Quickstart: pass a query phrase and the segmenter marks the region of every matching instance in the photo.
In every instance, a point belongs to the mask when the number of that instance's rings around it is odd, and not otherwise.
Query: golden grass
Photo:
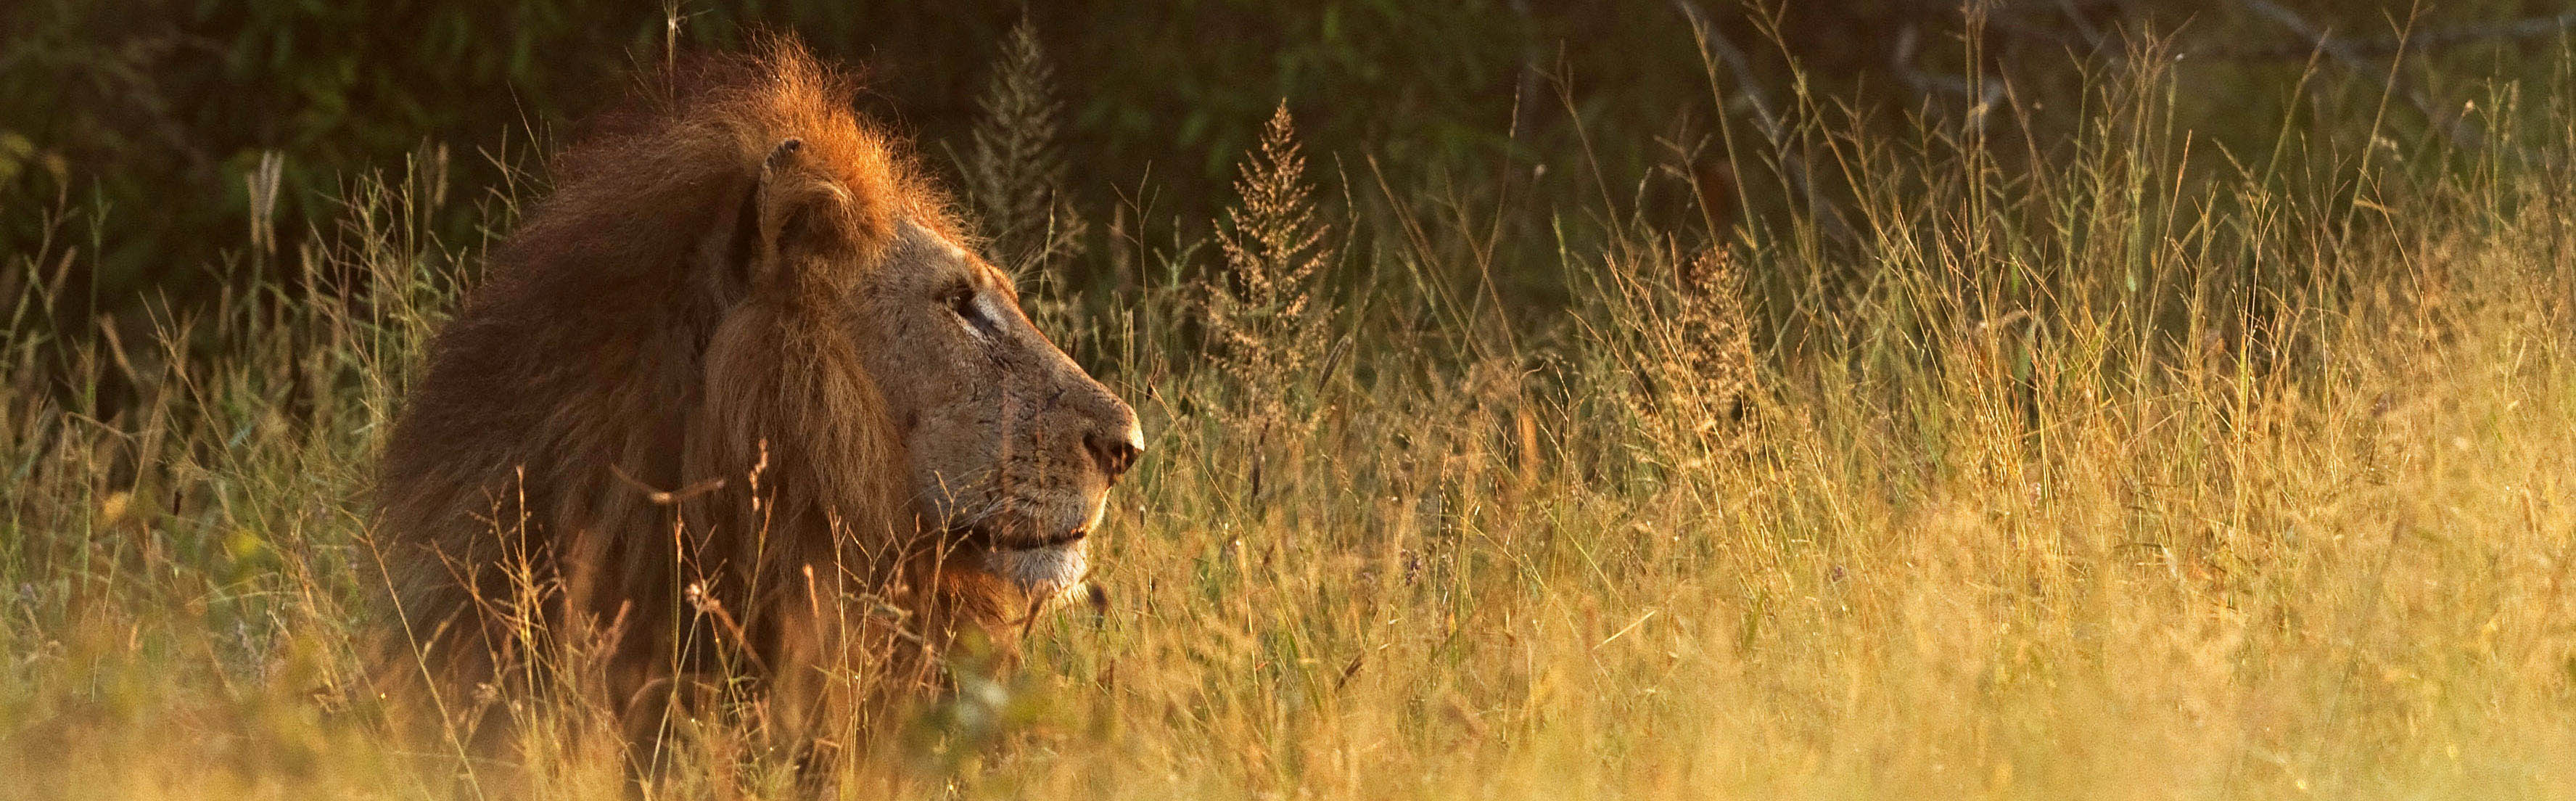
[[[1925,123],[1916,142],[1879,143],[1804,116],[1777,144],[1737,144],[1737,162],[1834,177],[1860,189],[1733,232],[1722,261],[1741,279],[1676,282],[1698,246],[1619,217],[1548,244],[1576,299],[1569,309],[1506,309],[1482,282],[1481,209],[1374,186],[1385,207],[1341,238],[1316,323],[1275,371],[1197,357],[1205,291],[1187,280],[1064,308],[1068,341],[1140,408],[1152,445],[1099,542],[1109,613],[1057,615],[1032,632],[1027,665],[998,685],[968,680],[856,767],[849,792],[965,798],[2564,798],[2576,793],[2576,551],[2576,218],[2567,86],[2533,87],[2530,117],[2500,109],[2482,146],[2383,147],[2377,120],[2291,125],[2277,151],[2207,167],[2164,114],[2172,77],[2146,74],[2100,92],[2077,141],[2016,169],[1973,128]],[[0,794],[50,798],[419,798],[450,791],[434,753],[387,738],[355,678],[371,602],[357,580],[373,455],[409,366],[477,248],[414,235],[424,188],[357,186],[342,247],[287,256],[301,281],[223,300],[194,318],[100,321],[95,335],[55,338],[33,321],[11,324],[0,438]],[[543,798],[620,798],[624,773],[595,742],[537,731]],[[774,768],[685,762],[665,790],[778,792]],[[21,309],[45,310],[69,246],[10,256]],[[1678,381],[1706,364],[1752,364],[1750,375]],[[1206,251],[1177,246],[1127,258],[1188,262]]]

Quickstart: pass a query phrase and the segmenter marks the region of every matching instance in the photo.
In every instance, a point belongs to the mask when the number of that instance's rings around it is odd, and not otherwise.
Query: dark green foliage
[[[2120,58],[2131,33],[2181,31],[2189,86],[2244,89],[2178,103],[2178,123],[2257,151],[2284,117],[2378,100],[2368,92],[2281,93],[2305,66],[2311,43],[2251,2],[2185,10],[2110,0],[1996,3],[1976,22],[1951,3],[1833,0],[1770,11],[1705,0],[1335,0],[1287,4],[1233,0],[975,4],[801,0],[714,4],[583,0],[21,0],[0,7],[0,253],[31,253],[48,236],[88,248],[70,280],[99,304],[58,309],[67,328],[162,292],[182,301],[209,293],[255,223],[245,181],[271,152],[280,168],[270,247],[291,249],[332,218],[345,179],[445,147],[461,199],[430,227],[453,238],[484,219],[471,202],[624,87],[634,74],[688,51],[734,47],[759,28],[797,33],[820,54],[871,70],[870,110],[923,139],[930,155],[962,154],[1014,25],[1029,23],[1053,68],[1047,97],[1060,104],[1068,207],[1104,224],[1120,204],[1147,228],[1180,222],[1195,238],[1230,198],[1234,155],[1255,147],[1261,123],[1285,99],[1327,194],[1381,203],[1340,182],[1444,186],[1461,201],[1509,199],[1493,278],[1506,296],[1546,300],[1562,283],[1543,269],[1556,244],[1552,216],[1581,200],[1668,226],[1763,212],[1793,190],[1751,183],[1752,209],[1707,208],[1756,166],[1724,164],[1720,132],[1760,137],[1764,119],[1810,97],[1831,97],[1892,130],[1903,115],[1964,116],[1987,94],[2008,91],[2033,109],[2073,107],[2081,73]],[[2432,58],[2496,61],[2551,42],[2545,31],[2494,35],[2477,26],[2551,11],[2502,0],[2428,9],[2415,28],[2446,33]],[[2384,66],[2405,9],[2318,0],[2294,9],[2315,27],[2362,43],[2368,62]],[[2065,140],[2044,115],[1989,128],[2043,150]],[[2461,123],[2399,102],[2389,130],[2424,133]],[[1713,34],[1724,102],[1709,91],[1693,20]],[[1107,269],[1084,261],[1062,266],[1076,281]],[[2449,105],[2458,86],[2413,92]]]

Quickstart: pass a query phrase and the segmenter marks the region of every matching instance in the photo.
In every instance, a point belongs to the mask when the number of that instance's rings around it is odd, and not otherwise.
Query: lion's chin
[[[1063,543],[1026,548],[994,548],[986,552],[983,563],[987,571],[1015,586],[1032,597],[1052,597],[1078,588],[1089,569],[1085,541]]]

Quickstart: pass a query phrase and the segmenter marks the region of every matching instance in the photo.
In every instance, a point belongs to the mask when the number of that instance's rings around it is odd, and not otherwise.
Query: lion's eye
[[[951,312],[968,324],[979,333],[989,333],[993,327],[991,320],[986,316],[977,300],[977,294],[971,287],[960,286],[945,293],[945,300]]]

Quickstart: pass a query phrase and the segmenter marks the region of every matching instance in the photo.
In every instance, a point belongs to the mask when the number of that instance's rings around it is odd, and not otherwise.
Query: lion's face
[[[1134,411],[1036,330],[1020,309],[1010,278],[933,230],[904,220],[882,270],[859,287],[851,321],[910,460],[911,488],[917,512],[978,566],[1035,594],[1051,594],[1074,586],[1085,575],[1087,538],[1103,517],[1107,489],[1139,458],[1143,444]]]

